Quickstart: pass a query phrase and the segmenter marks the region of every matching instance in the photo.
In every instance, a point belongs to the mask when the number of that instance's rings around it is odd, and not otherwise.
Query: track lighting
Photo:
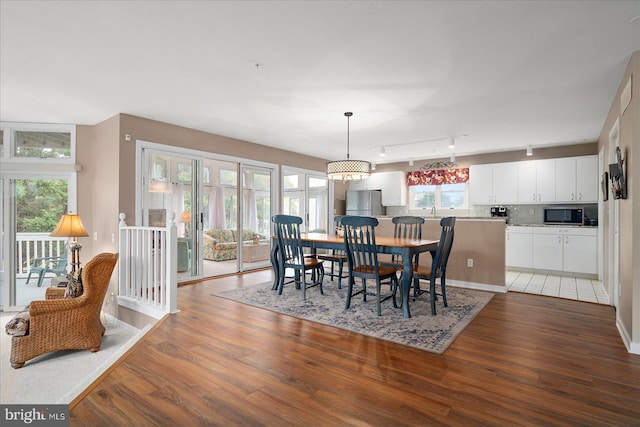
[[[384,146],[382,146],[380,150],[380,154],[378,154],[382,157],[386,155],[386,151]]]
[[[532,156],[533,154],[533,150],[531,145],[529,145],[528,147],[527,145],[526,154],[528,156]]]
[[[455,153],[452,153],[450,157],[450,161],[451,163],[455,163],[456,159]]]
[[[455,138],[453,137],[451,137],[449,142],[449,146],[448,146],[450,149],[454,149],[455,147]]]

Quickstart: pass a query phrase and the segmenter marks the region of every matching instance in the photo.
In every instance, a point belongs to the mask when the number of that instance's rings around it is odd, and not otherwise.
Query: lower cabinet
[[[517,268],[597,275],[597,229],[593,228],[537,226],[507,226],[505,235],[506,245],[506,268]]]
[[[507,226],[506,233],[506,267],[533,268],[533,227],[523,226]]]
[[[552,270],[572,273],[597,274],[597,230],[593,228],[566,227],[533,227],[533,269]]]

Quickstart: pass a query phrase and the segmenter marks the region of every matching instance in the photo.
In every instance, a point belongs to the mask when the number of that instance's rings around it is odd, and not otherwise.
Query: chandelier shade
[[[372,168],[370,162],[362,160],[351,160],[349,153],[349,120],[353,113],[351,112],[345,112],[344,114],[347,118],[347,151],[346,160],[333,161],[326,164],[326,171],[329,178],[335,181],[340,180],[344,182],[351,181],[357,181],[370,177]]]
[[[371,174],[371,165],[369,161],[355,160],[343,160],[339,161],[328,162],[326,166],[328,177],[334,180],[350,181],[359,180],[369,177]]]

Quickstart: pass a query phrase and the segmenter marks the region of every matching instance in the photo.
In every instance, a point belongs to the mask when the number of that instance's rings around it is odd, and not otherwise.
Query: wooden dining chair
[[[297,288],[302,287],[302,299],[306,300],[306,289],[313,287],[318,286],[322,295],[323,293],[322,283],[324,278],[324,271],[323,262],[315,257],[305,256],[301,239],[300,230],[300,226],[303,222],[301,217],[280,214],[272,216],[278,242],[280,279],[278,290],[278,295],[282,294],[283,288],[286,283],[295,283]],[[285,283],[285,272],[288,267],[294,270],[294,279]],[[307,284],[306,276],[307,272],[311,272],[311,283]]]
[[[425,222],[424,218],[412,216],[397,216],[392,218],[392,222],[394,225],[394,237],[398,238],[422,239],[422,227]],[[381,265],[385,266],[394,267],[400,270],[403,268],[403,261],[399,255],[391,255],[391,262],[381,262]],[[418,256],[417,254],[412,262],[417,265],[418,261]]]
[[[363,294],[363,302],[366,302],[367,295],[376,296],[377,315],[381,317],[381,302],[393,297],[393,305],[397,308],[396,294],[399,282],[396,273],[396,268],[380,266],[378,262],[378,256],[375,237],[375,228],[378,224],[378,220],[372,217],[352,216],[344,216],[341,221],[344,232],[344,240],[349,268],[348,281],[348,290],[346,299],[345,308],[349,310],[352,296]],[[391,284],[391,293],[385,296],[381,296],[381,286],[385,280]],[[375,280],[376,290],[375,294],[367,291],[366,280]],[[356,278],[361,278],[362,289],[354,293],[353,288]]]
[[[432,315],[436,315],[436,307],[435,303],[437,299],[435,288],[436,279],[440,278],[441,288],[441,293],[443,301],[443,306],[447,308],[446,289],[446,269],[449,256],[452,248],[454,237],[454,229],[456,217],[447,217],[440,220],[441,230],[441,236],[436,250],[432,257],[431,267],[425,267],[418,265],[414,269],[413,275],[414,287],[414,299],[424,293],[429,293],[431,306]],[[420,280],[429,280],[429,291],[420,288]]]
[[[329,253],[323,254],[318,254],[317,258],[323,261],[326,261],[330,263],[330,270],[325,271],[325,275],[330,276],[332,282],[337,276],[338,280],[338,289],[341,289],[342,278],[345,278],[349,276],[344,271],[344,265],[347,264],[347,258],[345,250],[332,249]],[[335,235],[340,235],[339,230],[342,230],[341,221],[344,215],[338,215],[334,217],[335,229]],[[335,273],[335,267],[337,263],[338,271],[339,272]]]

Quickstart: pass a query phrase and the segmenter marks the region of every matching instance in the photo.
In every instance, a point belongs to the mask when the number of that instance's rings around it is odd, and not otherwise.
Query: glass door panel
[[[239,202],[238,197],[238,164],[234,162],[222,161],[211,159],[203,159],[203,168],[203,274],[204,278],[234,273],[238,272],[238,247],[237,243]]]
[[[311,232],[317,232],[324,233],[328,232],[328,204],[329,190],[327,178],[307,175],[307,192],[308,196],[307,203],[308,208],[307,215],[308,230]]]
[[[143,198],[143,224],[148,226],[165,227],[171,215],[175,214],[178,240],[177,251],[177,265],[178,281],[185,281],[200,277],[199,244],[201,237],[199,231],[202,227],[200,225],[201,212],[198,181],[200,161],[193,159],[153,150],[144,150],[144,156],[146,167],[145,181],[148,185]]]
[[[68,179],[9,179],[9,190],[12,213],[9,217],[11,222],[9,229],[15,231],[12,237],[15,242],[15,253],[14,260],[15,272],[14,281],[15,285],[9,296],[10,306],[27,306],[32,300],[44,300],[46,288],[50,286],[52,278],[63,272],[69,271],[67,260],[67,238],[50,237],[50,233],[54,230],[61,216],[67,212],[68,200]],[[42,271],[42,281],[38,280]]]
[[[270,169],[246,166],[242,168],[243,186],[243,214],[242,243],[241,247],[242,253],[242,271],[269,266],[271,223],[271,186],[272,178]]]

